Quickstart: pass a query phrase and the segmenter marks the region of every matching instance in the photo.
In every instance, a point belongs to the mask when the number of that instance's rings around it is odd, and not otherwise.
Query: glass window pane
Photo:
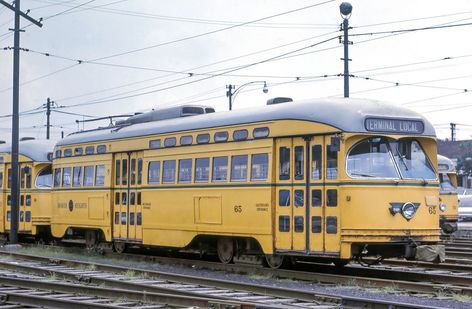
[[[151,140],[149,143],[149,148],[153,149],[154,148],[160,148],[161,146],[161,140],[159,139],[157,140]]]
[[[190,159],[182,159],[184,160],[179,160],[179,172],[178,179],[179,183],[187,183],[191,182],[192,170],[192,160]]]
[[[326,220],[326,230],[327,234],[337,234],[337,217],[328,216]]]
[[[295,149],[295,163],[294,167],[295,175],[295,180],[303,180],[304,178],[304,147],[302,146],[296,146]]]
[[[251,180],[266,180],[268,176],[268,155],[269,154],[266,153],[262,154],[256,154],[252,155],[251,162]]]
[[[228,140],[228,132],[224,131],[220,132],[216,132],[214,136],[215,143],[216,142],[224,142]]]
[[[406,138],[393,142],[392,140],[390,143],[395,160],[403,178],[412,179],[421,179],[436,180],[436,174],[431,164],[418,141],[410,138]]]
[[[346,171],[349,176],[355,178],[399,178],[395,166],[389,147],[389,143],[387,139],[382,137],[375,137],[373,138],[365,139],[352,147],[348,154]],[[336,161],[332,158],[333,163]]]
[[[118,205],[120,204],[120,192],[116,192],[115,195],[115,204]]]
[[[94,146],[87,146],[85,149],[85,153],[86,155],[90,155],[94,154]]]
[[[166,184],[171,183],[175,183],[176,163],[176,161],[174,160],[167,160],[163,162],[163,164],[162,183]]]
[[[176,145],[176,138],[174,137],[169,137],[171,138],[166,138],[164,141],[164,146],[167,147],[172,147]]]
[[[210,162],[209,158],[197,158],[195,162],[195,181],[198,182],[208,182],[209,178],[209,162]]]
[[[82,184],[82,167],[74,167],[73,170],[73,185],[74,187],[81,186]]]
[[[193,141],[193,137],[190,135],[188,136],[182,136],[180,139],[180,145],[191,145]]]
[[[64,157],[71,157],[72,155],[72,149],[65,149],[64,152]]]
[[[61,182],[61,170],[60,168],[56,168],[54,174],[54,187],[59,187]]]
[[[115,221],[114,219],[116,225],[120,224],[120,214],[119,212],[115,212]]]
[[[290,206],[290,190],[279,190],[279,206]]]
[[[55,158],[61,158],[62,156],[62,151],[60,150],[56,150],[55,153]]]
[[[312,148],[312,168],[311,172],[312,180],[320,180],[322,176],[322,146],[320,145],[313,145]]]
[[[98,165],[96,166],[95,177],[95,185],[98,186],[103,186],[105,183],[105,165]]]
[[[122,192],[121,204],[123,205],[127,205],[127,194],[126,192]]]
[[[233,132],[233,140],[237,141],[242,140],[246,140],[248,136],[248,131],[245,129],[241,130],[237,130]]]
[[[295,216],[294,219],[294,232],[300,233],[304,231],[304,217],[302,216]]]
[[[155,184],[159,183],[160,177],[160,161],[151,161],[153,162],[149,162],[148,169],[148,184]]]
[[[122,162],[122,185],[127,185],[128,170],[127,159],[123,159]]]
[[[0,188],[4,187],[3,186],[3,172],[0,172]]]
[[[246,181],[247,179],[247,166],[248,156],[246,155],[237,155],[239,156],[234,156],[232,157],[231,168],[231,181]]]
[[[326,201],[326,205],[332,207],[337,206],[337,190],[335,189],[328,189],[327,192]]]
[[[290,230],[290,217],[288,216],[279,216],[279,231],[282,232],[289,232]]]
[[[129,204],[131,205],[135,205],[135,199],[136,195],[135,192],[130,192],[130,196],[129,200],[130,198]]]
[[[120,185],[121,166],[121,160],[116,160],[115,165],[115,185]]]
[[[213,158],[213,166],[212,177],[212,181],[226,181],[227,177],[228,169],[228,158],[226,157],[217,157]]]
[[[313,215],[311,224],[312,228],[312,233],[321,233],[322,227],[322,218],[319,216],[314,216]]]
[[[135,185],[136,183],[136,159],[132,158],[130,162],[130,185]]]
[[[294,193],[294,206],[296,207],[300,207],[304,206],[304,190],[295,190]]]
[[[143,164],[143,160],[142,158],[138,158],[137,162],[138,174],[137,184],[140,185],[142,184],[142,176]]]
[[[106,145],[101,145],[97,146],[97,153],[99,154],[106,153]]]
[[[84,186],[93,186],[94,172],[94,166],[85,166],[84,169],[84,183],[83,181]]]
[[[279,150],[279,179],[282,180],[289,180],[290,178],[290,148],[286,147],[280,147]]]
[[[319,207],[322,206],[322,190],[316,189],[317,190],[312,190],[312,202],[311,206],[315,207]]]
[[[329,144],[326,148],[327,156],[326,161],[327,159],[326,166],[326,178],[329,179],[337,179],[338,175],[338,162],[337,164],[338,152],[336,151],[331,151]]]
[[[209,143],[210,139],[210,134],[206,133],[207,134],[201,134],[197,135],[197,142],[198,144],[202,144]]]
[[[52,177],[52,170],[51,166],[49,166],[41,170],[36,179],[35,184],[36,188],[41,189],[48,189],[52,187],[53,178]]]
[[[21,168],[20,171],[20,186],[23,190],[24,187],[25,181],[25,168]]]
[[[26,188],[31,188],[32,182],[32,167],[26,167],[25,170],[25,174],[26,178],[25,183],[26,181]]]
[[[253,137],[257,139],[258,138],[263,138],[268,136],[269,134],[269,129],[268,127],[264,127],[262,128],[255,128],[253,131]]]
[[[74,155],[77,156],[82,155],[83,151],[83,148],[75,148],[74,151]]]
[[[72,185],[71,184],[71,167],[65,167],[67,168],[63,168],[63,172],[62,185],[63,187]]]

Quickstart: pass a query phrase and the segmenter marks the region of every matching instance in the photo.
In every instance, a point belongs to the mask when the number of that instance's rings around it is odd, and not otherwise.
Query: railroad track
[[[139,292],[145,296],[154,295],[159,296],[172,294],[177,297],[203,298],[208,302],[205,307],[212,303],[219,308],[336,308],[340,307],[405,308],[431,308],[431,306],[412,305],[368,299],[316,293],[311,292],[228,281],[195,277],[175,274],[101,264],[27,255],[19,253],[5,252],[0,251],[0,268],[30,274],[44,278],[52,275],[57,278],[71,282],[78,282],[100,287],[106,286],[110,290],[126,291],[131,294]],[[234,307],[223,307],[228,304]],[[172,304],[168,300],[165,304]]]

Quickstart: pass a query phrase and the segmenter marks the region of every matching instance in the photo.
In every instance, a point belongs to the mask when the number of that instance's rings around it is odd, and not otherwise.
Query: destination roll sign
[[[389,118],[366,118],[365,123],[365,127],[367,131],[382,132],[396,133],[407,134],[422,134],[424,131],[424,123],[420,120],[393,119]]]

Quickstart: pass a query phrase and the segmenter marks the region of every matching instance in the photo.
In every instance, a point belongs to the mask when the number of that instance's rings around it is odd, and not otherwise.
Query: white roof
[[[456,172],[455,166],[454,162],[450,159],[444,156],[438,154],[437,156],[438,160],[438,168],[439,172],[448,173],[452,173]]]
[[[50,162],[48,157],[48,153],[50,153],[54,150],[54,146],[57,141],[47,140],[26,140],[19,142],[19,154],[23,155],[30,158],[36,162]],[[11,154],[11,143],[0,144],[0,153],[4,153]]]
[[[298,101],[238,110],[212,113],[188,117],[135,124],[119,128],[113,127],[96,130],[73,133],[58,142],[58,146],[118,139],[159,134],[240,124],[247,124],[275,120],[302,120],[327,124],[347,132],[353,132],[368,133],[365,123],[367,118],[374,118],[403,119],[420,121],[425,125],[422,135],[435,136],[435,130],[429,121],[419,114],[403,107],[372,100],[344,98],[340,99],[330,98],[322,99]]]

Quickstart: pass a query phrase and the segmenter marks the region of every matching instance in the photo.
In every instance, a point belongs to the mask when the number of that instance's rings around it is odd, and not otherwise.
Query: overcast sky
[[[284,96],[301,99],[343,96],[343,77],[335,76],[343,72],[343,48],[337,38],[342,20],[339,11],[340,1],[318,0],[198,0],[21,0],[21,8],[35,18],[43,18],[44,27],[39,28],[22,19],[26,32],[21,34],[21,47],[30,50],[21,52],[20,95],[20,111],[27,112],[20,117],[21,136],[45,137],[46,116],[41,107],[49,96],[59,107],[52,114],[52,138],[59,139],[62,130],[67,134],[78,129],[75,119],[134,113],[181,103],[209,104],[220,111],[229,109],[224,87],[229,84],[238,86],[254,81],[267,81],[269,91],[266,95],[262,91],[262,83],[255,83],[242,88],[235,98],[234,109],[261,106],[271,97]],[[457,123],[457,139],[472,139],[472,60],[471,25],[419,31],[394,33],[390,31],[472,23],[472,1],[408,0],[386,1],[352,0],[353,10],[349,22],[351,27],[350,72],[356,76],[350,79],[351,97],[376,99],[402,105],[424,114],[436,127],[438,138],[450,137],[449,122]],[[13,46],[13,37],[8,28],[13,27],[13,12],[0,7],[0,116],[11,114],[12,96],[12,51],[4,48]],[[10,140],[11,117],[0,117],[0,139]],[[84,129],[108,124],[104,121],[85,124]]]

